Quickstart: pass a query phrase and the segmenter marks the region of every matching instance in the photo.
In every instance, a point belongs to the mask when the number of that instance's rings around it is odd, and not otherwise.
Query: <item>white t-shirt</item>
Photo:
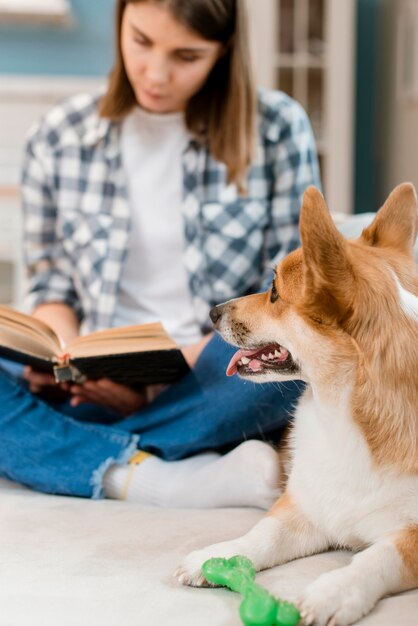
[[[182,260],[185,242],[181,209],[182,199],[182,153],[191,139],[185,124],[183,112],[163,115],[148,113],[138,107],[123,120],[121,136],[122,161],[126,175],[131,211],[131,227],[128,253],[122,271],[119,287],[118,302],[115,313],[115,325],[119,326],[157,321],[161,321],[172,338],[181,345],[187,345],[198,341],[202,335],[193,310],[186,270]]]

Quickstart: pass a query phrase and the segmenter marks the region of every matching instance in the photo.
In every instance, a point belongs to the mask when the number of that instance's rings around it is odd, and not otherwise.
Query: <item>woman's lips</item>
[[[151,98],[156,99],[161,99],[165,96],[162,94],[153,92],[146,90],[144,90],[145,95],[146,95]]]

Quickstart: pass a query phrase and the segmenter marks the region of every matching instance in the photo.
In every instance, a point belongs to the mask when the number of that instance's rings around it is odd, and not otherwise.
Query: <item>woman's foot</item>
[[[154,456],[148,456],[138,465],[111,466],[104,478],[104,486],[107,497],[132,501],[147,505],[176,508],[205,508],[247,506],[268,509],[280,495],[279,487],[280,471],[278,455],[270,445],[256,440],[251,440],[242,443],[230,452],[222,456],[215,453],[202,454],[179,461],[164,461]]]

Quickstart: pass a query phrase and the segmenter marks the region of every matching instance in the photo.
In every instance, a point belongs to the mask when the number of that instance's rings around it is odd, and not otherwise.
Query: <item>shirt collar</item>
[[[83,146],[92,148],[102,143],[103,141],[107,157],[112,158],[118,155],[120,151],[119,137],[120,131],[120,122],[113,121],[106,118],[95,116],[92,120],[91,124],[84,134],[81,141]]]
[[[114,121],[97,115],[92,117],[88,127],[81,140],[81,144],[88,148],[92,148],[103,142],[107,159],[111,159],[117,157],[120,153],[120,143],[121,121]],[[199,141],[197,138],[191,137],[185,151],[192,150],[199,151],[202,147],[202,141]]]

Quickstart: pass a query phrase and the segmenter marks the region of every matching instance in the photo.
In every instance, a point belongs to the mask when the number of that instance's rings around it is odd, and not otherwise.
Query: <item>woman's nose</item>
[[[156,54],[152,54],[147,58],[146,71],[146,76],[149,81],[151,85],[162,85],[168,82],[170,73],[169,68],[168,61],[160,55]]]

